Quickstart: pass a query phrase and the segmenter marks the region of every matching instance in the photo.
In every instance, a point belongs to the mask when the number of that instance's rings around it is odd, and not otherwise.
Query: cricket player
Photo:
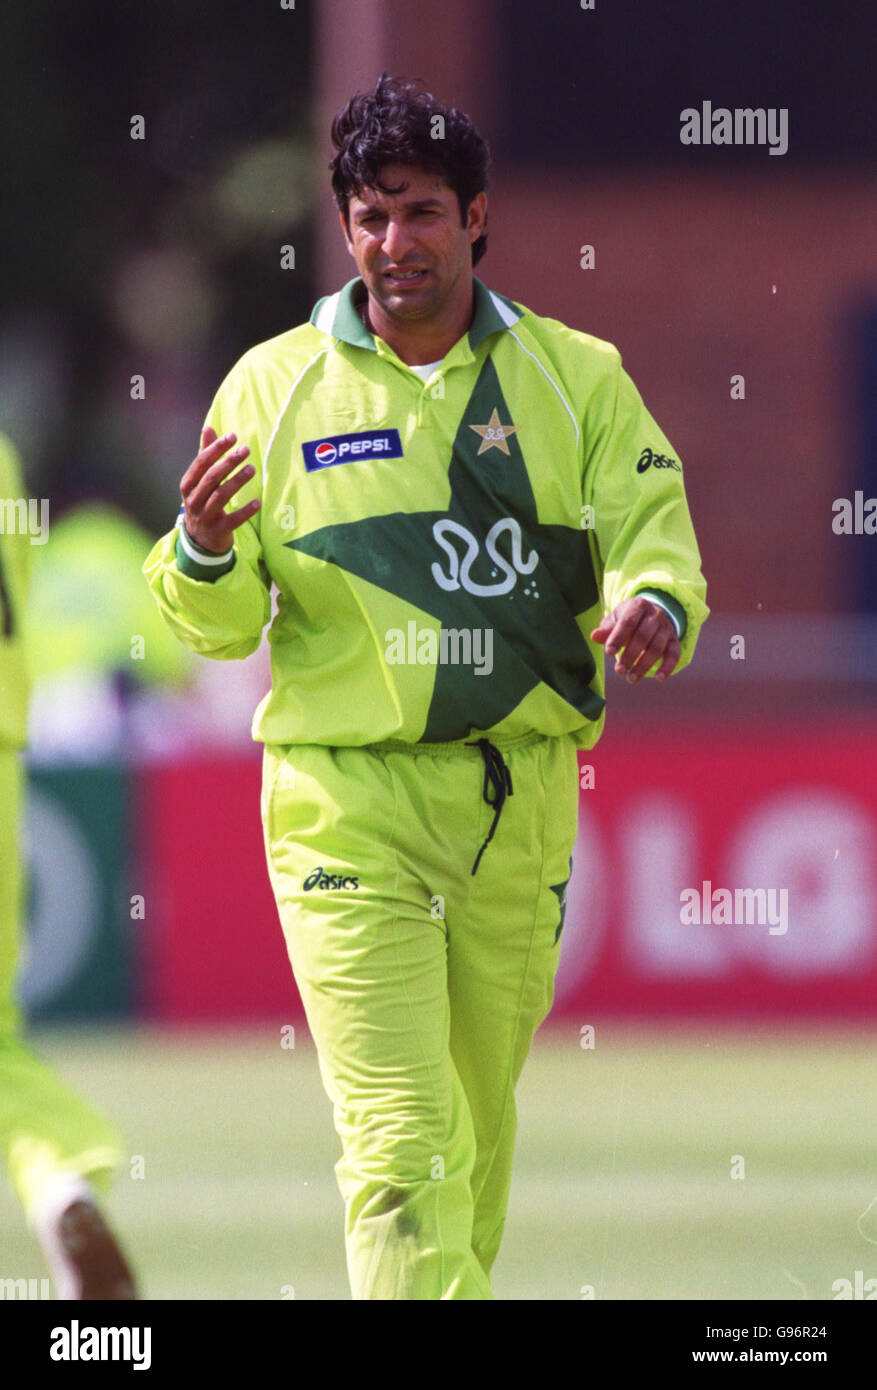
[[[516,1084],[535,1031],[551,1006],[578,809],[577,749],[593,747],[604,725],[603,647],[630,681],[665,678],[688,663],[708,608],[678,457],[648,412],[613,346],[530,311],[472,274],[486,247],[488,149],[468,118],[411,83],[383,75],[372,94],[354,96],[333,124],[332,185],[356,278],[317,303],[308,322],[246,352],[221,385],[207,416],[198,454],[182,478],[179,524],[155,545],[143,568],[166,620],[189,647],[220,660],[251,654],[271,617],[272,688],[254,714],[253,737],[265,744],[262,809],[269,876],[343,1150],[336,1171],[346,1210],[346,1255],[354,1299],[491,1299],[490,1273],[503,1233],[512,1170]]]
[[[28,509],[18,457],[9,441],[0,435],[0,643],[0,1150],[29,1222],[41,1242],[60,1300],[124,1300],[136,1297],[131,1272],[101,1212],[98,1198],[121,1159],[118,1137],[108,1123],[62,1083],[20,1039],[20,1015],[13,990],[19,954],[23,885],[18,841],[22,786],[20,751],[26,743],[29,683],[23,613],[29,578],[30,541],[27,526]]]

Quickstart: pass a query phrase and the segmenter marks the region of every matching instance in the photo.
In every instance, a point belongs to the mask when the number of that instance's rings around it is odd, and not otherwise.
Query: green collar
[[[376,351],[375,339],[365,327],[356,308],[365,298],[363,280],[356,276],[335,294],[321,298],[314,307],[309,321],[322,332],[352,345]],[[523,310],[506,297],[487,289],[477,276],[473,276],[475,303],[475,311],[468,335],[469,348],[474,350],[483,339],[492,333],[505,330],[522,317]]]

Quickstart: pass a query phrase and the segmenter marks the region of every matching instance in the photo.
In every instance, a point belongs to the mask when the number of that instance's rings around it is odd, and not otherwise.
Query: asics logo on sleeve
[[[358,889],[359,885],[358,876],[346,876],[326,873],[322,866],[318,866],[305,878],[302,886],[306,892],[316,888],[323,890],[336,889]]]
[[[662,454],[655,454],[650,448],[645,447],[637,463],[636,468],[638,473],[644,473],[651,466],[660,469],[668,468],[678,472],[682,471],[680,464],[674,459]]]
[[[303,442],[302,451],[306,470],[310,472],[334,465],[345,463],[356,458],[399,458],[404,455],[399,434],[397,429],[364,431]]]
[[[480,596],[501,595],[509,592],[515,587],[519,575],[530,575],[539,563],[539,554],[534,550],[524,559],[522,553],[522,537],[520,525],[515,519],[507,517],[494,522],[485,539],[485,549],[495,568],[492,573],[502,570],[504,576],[489,584],[479,583],[470,577],[470,569],[480,553],[479,542],[466,527],[448,517],[435,522],[432,529],[434,538],[444,551],[447,558],[448,573],[436,561],[430,566],[433,579],[444,590],[449,592],[462,588],[468,593]],[[497,537],[507,531],[511,537],[512,563],[497,550]],[[454,543],[447,539],[449,535],[461,540],[466,548],[461,562]]]

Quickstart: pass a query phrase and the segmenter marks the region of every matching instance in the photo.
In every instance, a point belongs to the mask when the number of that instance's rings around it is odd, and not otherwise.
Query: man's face
[[[402,191],[392,194],[369,188],[349,198],[349,235],[342,215],[341,221],[348,249],[373,300],[393,319],[409,321],[436,317],[461,294],[469,292],[472,271],[471,246],[484,229],[487,202],[485,193],[479,193],[470,205],[466,223],[462,225],[457,195],[437,174],[394,163],[380,170],[381,183]]]

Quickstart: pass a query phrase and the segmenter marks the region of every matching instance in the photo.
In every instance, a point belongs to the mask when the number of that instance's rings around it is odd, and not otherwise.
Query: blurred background
[[[877,1124],[873,1111],[877,1009],[877,535],[867,533],[868,498],[877,498],[877,182],[871,5],[681,0],[676,4],[503,0],[315,0],[66,6],[36,0],[0,18],[3,276],[0,280],[0,427],[22,454],[30,496],[49,501],[48,543],[34,545],[32,623],[35,674],[25,846],[31,880],[21,990],[37,1045],[122,1125],[133,1160],[116,1187],[117,1216],[153,1298],[346,1298],[341,1207],[330,1171],[338,1150],[266,879],[259,814],[260,749],[249,738],[250,717],[269,680],[265,648],[242,664],[195,659],[163,630],[139,568],[154,540],[175,523],[182,475],[217,385],[246,348],[307,318],[314,301],[351,277],[327,178],[330,116],[385,70],[424,78],[440,100],[467,109],[493,150],[488,253],[477,273],[494,290],[611,342],[682,459],[712,610],[692,667],[665,688],[629,688],[610,674],[607,732],[586,766],[556,1001],[521,1083],[518,1173],[495,1285],[500,1298],[834,1299],[837,1280],[877,1277]],[[700,885],[789,889],[789,927],[680,925],[679,892]],[[681,111],[711,107],[788,109],[788,148],[682,145]],[[16,1208],[1,1197],[3,1263],[25,1276],[43,1272]],[[854,533],[835,528],[838,500],[848,499]]]

